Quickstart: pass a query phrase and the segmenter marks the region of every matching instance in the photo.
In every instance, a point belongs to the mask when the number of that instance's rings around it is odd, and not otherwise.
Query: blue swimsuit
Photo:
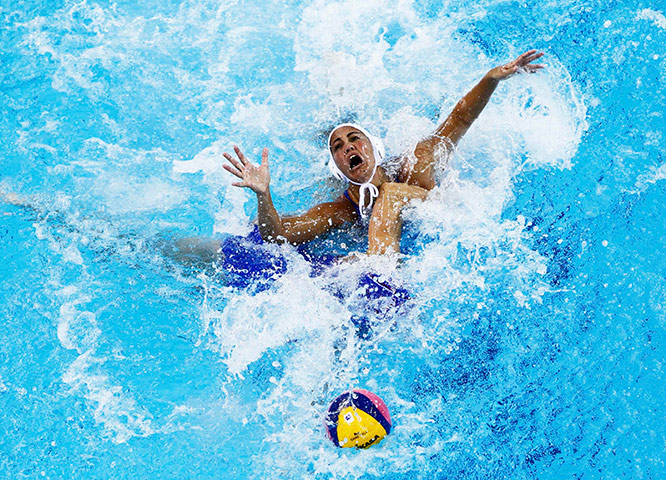
[[[359,208],[357,204],[354,202],[353,202],[348,193],[348,189],[344,191],[344,196],[351,202],[355,209],[360,218],[361,217],[361,213]]]
[[[229,286],[241,289],[251,288],[258,292],[270,288],[273,281],[287,271],[288,259],[279,251],[280,247],[265,244],[256,225],[251,233],[245,237],[231,236],[223,240],[221,244],[219,265],[226,274],[225,283]],[[359,277],[355,291],[362,291],[365,300],[351,318],[360,337],[367,338],[371,333],[373,319],[382,319],[393,316],[410,298],[409,292],[403,288],[394,286],[375,273],[369,272]],[[340,258],[333,255],[312,255],[302,245],[295,248],[311,265],[310,277],[321,275]],[[342,291],[341,287],[333,281],[326,289],[342,301],[346,300],[348,292]]]

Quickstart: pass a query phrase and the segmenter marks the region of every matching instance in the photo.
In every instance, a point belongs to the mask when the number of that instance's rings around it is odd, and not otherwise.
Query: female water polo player
[[[263,240],[269,242],[288,242],[294,244],[307,242],[331,230],[359,220],[368,220],[368,254],[377,254],[399,251],[401,224],[400,209],[412,199],[423,199],[435,185],[435,151],[440,148],[450,149],[455,146],[484,108],[499,82],[519,72],[536,72],[544,66],[530,63],[544,55],[536,50],[530,50],[507,64],[491,69],[474,88],[461,99],[446,120],[428,137],[418,142],[412,154],[403,154],[400,159],[400,167],[397,178],[392,178],[380,164],[384,159],[383,143],[362,127],[352,124],[341,124],[330,133],[327,144],[330,154],[329,167],[336,176],[349,182],[349,188],[334,201],[317,205],[302,215],[281,217],[274,208],[270,192],[270,179],[267,148],[263,149],[261,164],[256,165],[249,161],[238,147],[234,148],[237,158],[224,154],[229,163],[224,165],[225,169],[240,179],[233,186],[248,188],[255,192],[258,202],[258,228]]]
[[[446,120],[429,136],[418,142],[414,150],[399,157],[399,169],[396,176],[391,176],[381,164],[385,156],[383,142],[358,125],[345,123],[335,127],[328,137],[329,167],[335,176],[349,182],[348,188],[334,201],[317,205],[303,214],[283,217],[278,214],[271,199],[268,148],[263,149],[261,163],[257,165],[248,160],[238,147],[234,147],[236,158],[224,152],[227,163],[224,168],[239,179],[231,185],[250,189],[256,194],[258,202],[257,231],[253,238],[258,241],[298,244],[308,242],[329,231],[360,220],[368,223],[368,254],[379,254],[399,251],[401,231],[401,208],[414,199],[424,199],[429,191],[435,187],[436,150],[443,149],[450,152],[466,132],[485,107],[499,82],[521,72],[534,73],[544,66],[531,63],[544,55],[532,49],[507,64],[493,68],[457,104]],[[207,253],[207,258],[218,258],[225,253],[216,242],[201,242],[194,239],[179,242],[181,251],[194,255]]]

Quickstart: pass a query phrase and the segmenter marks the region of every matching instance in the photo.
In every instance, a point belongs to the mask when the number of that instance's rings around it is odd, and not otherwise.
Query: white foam
[[[67,369],[63,376],[63,381],[71,387],[73,392],[83,395],[94,407],[93,414],[95,421],[104,426],[114,443],[123,443],[136,436],[144,437],[153,434],[152,420],[147,412],[141,412],[134,399],[124,391],[122,386],[113,384],[107,375],[99,371],[103,360],[93,356],[91,352],[85,352],[76,359]]]
[[[643,174],[638,177],[635,183],[635,190],[630,193],[641,193],[645,191],[648,187],[656,183],[666,179],[666,163],[656,167],[651,167],[647,172]]]
[[[431,134],[438,127],[435,123],[428,119],[414,113],[412,107],[403,107],[388,119],[386,123],[386,132],[385,136],[386,148],[390,151],[398,153],[403,152],[413,151],[417,141]]]
[[[252,229],[251,216],[246,213],[245,204],[250,194],[247,190],[232,186],[228,186],[224,191],[224,195],[221,208],[214,213],[215,223],[213,229],[214,233],[230,234],[235,235],[247,235]]]
[[[185,161],[177,160],[173,161],[173,171],[177,173],[192,173],[201,172],[208,174],[223,171],[222,166],[226,161],[222,155],[228,147],[223,141],[216,141],[194,156],[191,160]]]
[[[234,105],[234,111],[229,120],[233,123],[241,125],[243,129],[247,129],[262,132],[269,132],[274,121],[273,116],[273,110],[267,101],[261,102],[255,101],[250,94],[246,96],[237,98]]]
[[[638,19],[648,20],[652,21],[655,26],[662,29],[666,29],[666,16],[662,12],[649,8],[638,11],[637,16]]]
[[[79,311],[76,306],[90,299],[84,296],[73,301],[65,303],[61,306],[57,330],[57,336],[62,346],[68,349],[74,349],[81,353],[93,350],[97,347],[98,341],[101,331],[98,326],[95,314],[88,311]]]
[[[407,4],[377,1],[361,9],[345,10],[345,2],[330,3],[317,2],[304,12],[295,45],[297,69],[308,73],[309,83],[316,95],[323,96],[320,107],[334,116],[340,111],[351,110],[357,112],[361,121],[370,129],[382,134],[386,132],[386,142],[391,153],[396,154],[410,148],[421,138],[434,130],[435,124],[411,105],[426,100],[441,106],[440,122],[444,120],[455,104],[485,74],[483,62],[490,61],[453,37],[455,19],[424,23]],[[508,156],[516,157],[527,151],[527,165],[568,168],[586,127],[584,101],[566,71],[556,60],[551,58],[547,70],[533,76],[517,76],[501,84],[493,99],[463,143],[473,142],[474,148],[485,145],[487,149],[503,149]],[[398,23],[405,33],[391,49],[387,43],[375,41],[379,31],[392,21]],[[398,108],[393,111],[397,98],[402,98]],[[495,62],[511,60],[506,57]],[[517,167],[524,166],[522,159]]]
[[[475,148],[482,148],[486,151],[492,149],[495,155],[506,156],[508,161],[513,164],[514,173],[525,167],[547,167],[570,168],[583,134],[587,130],[586,107],[582,96],[573,83],[567,71],[555,59],[550,59],[548,69],[535,75],[524,75],[512,78],[500,84],[494,98],[499,104],[489,106],[479,119],[474,132],[487,146],[483,147],[476,142]],[[514,159],[525,156],[525,160],[519,163]]]
[[[105,182],[103,193],[105,202],[111,212],[122,214],[160,211],[165,212],[183,203],[186,198],[185,192],[166,181],[158,179],[150,179],[142,181],[134,178],[115,178]]]
[[[230,372],[236,374],[241,373],[251,363],[259,359],[267,351],[294,341],[301,341],[305,338],[322,334],[329,328],[337,324],[340,318],[340,305],[328,293],[324,291],[301,272],[278,278],[275,288],[254,295],[238,292],[229,299],[229,303],[214,321],[212,329],[215,336],[214,347],[222,356]]]
[[[149,413],[143,410],[121,385],[113,381],[105,371],[104,366],[110,359],[98,355],[97,351],[102,340],[102,331],[98,323],[96,313],[86,309],[85,305],[93,301],[90,291],[96,283],[84,273],[81,277],[83,288],[74,284],[62,286],[54,291],[55,297],[62,302],[57,321],[57,337],[64,348],[77,351],[79,355],[66,369],[62,377],[63,382],[71,387],[70,393],[80,395],[88,401],[94,420],[103,427],[106,433],[114,443],[123,443],[135,436],[148,436],[155,432]],[[57,277],[51,281],[55,286],[59,283]]]

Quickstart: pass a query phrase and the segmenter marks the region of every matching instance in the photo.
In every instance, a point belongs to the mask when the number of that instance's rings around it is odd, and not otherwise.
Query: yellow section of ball
[[[358,448],[366,448],[379,442],[388,434],[383,426],[374,418],[362,410],[358,409],[353,406],[349,406],[341,410],[338,417],[337,432],[340,447],[347,448],[355,447]]]

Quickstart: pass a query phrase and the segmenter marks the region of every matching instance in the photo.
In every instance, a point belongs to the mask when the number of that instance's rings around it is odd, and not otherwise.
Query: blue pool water
[[[0,205],[1,292],[0,381],[0,478],[138,479],[657,479],[666,477],[666,253],[666,177],[665,136],[666,3],[639,1],[328,1],[186,0],[182,1],[4,0],[0,5],[1,192],[19,196],[30,208]],[[308,264],[291,249],[283,248],[289,269],[265,289],[231,287],[223,272],[192,270],[170,261],[159,246],[181,236],[246,235],[257,205],[249,193],[233,188],[221,167],[221,153],[237,143],[256,160],[265,145],[270,149],[273,198],[281,212],[297,212],[337,194],[341,187],[328,179],[321,137],[328,125],[351,115],[385,139],[390,154],[402,152],[444,118],[458,99],[489,69],[531,48],[545,50],[546,71],[502,82],[485,111],[440,171],[440,186],[428,201],[407,211],[408,254],[397,268],[379,258],[342,266],[328,275],[310,278]],[[395,427],[386,441],[366,451],[337,450],[326,438],[322,421],[328,402],[352,386],[379,393],[390,408]],[[349,318],[364,308],[353,279],[370,268],[411,291],[410,305],[380,323],[370,339],[355,336]],[[364,248],[358,231],[321,240],[312,249],[342,253]],[[339,301],[331,289],[350,291],[350,301]]]

